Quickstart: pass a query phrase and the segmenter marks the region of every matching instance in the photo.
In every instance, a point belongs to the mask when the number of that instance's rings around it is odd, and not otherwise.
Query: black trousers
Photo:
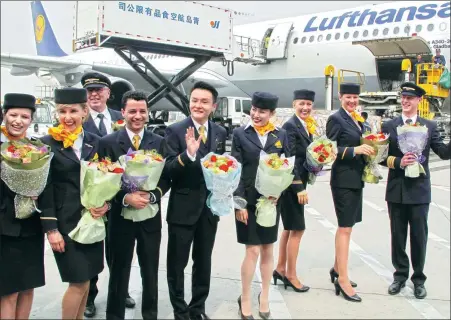
[[[195,225],[190,226],[173,224],[168,224],[167,276],[170,300],[174,310],[174,315],[175,319],[187,319],[205,312],[205,302],[208,296],[210,288],[211,266],[211,258],[214,245],[218,221],[214,220],[210,211],[205,210]],[[184,295],[184,270],[188,263],[191,245],[192,243],[192,258],[193,262],[192,273],[192,298],[189,305],[185,302]]]
[[[429,204],[403,204],[387,202],[390,220],[391,236],[392,263],[395,269],[394,276],[394,280],[405,281],[409,278],[409,259],[405,251],[407,239],[407,229],[410,224],[410,236],[411,258],[412,266],[414,271],[411,279],[413,283],[419,285],[424,283],[427,277],[423,272],[424,268],[428,235],[428,226],[427,222],[428,218]]]
[[[143,319],[157,319],[158,307],[158,272],[161,237],[161,229],[156,231],[148,232],[141,223],[125,220],[120,217],[123,220],[119,226],[116,221],[117,230],[110,230],[110,272],[106,316],[107,319],[124,319],[125,315],[125,301],[128,291],[128,287],[135,243],[136,239],[136,246],[137,256],[140,267],[142,282],[142,315]]]

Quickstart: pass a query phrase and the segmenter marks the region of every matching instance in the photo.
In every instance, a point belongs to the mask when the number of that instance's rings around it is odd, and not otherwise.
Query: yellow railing
[[[426,95],[433,97],[447,98],[449,94],[449,89],[442,88],[438,83],[443,72],[444,72],[445,68],[444,66],[431,63],[422,63],[417,65],[416,76],[416,81],[417,85],[421,87],[426,91]]]
[[[338,82],[338,86],[339,88],[341,83],[354,83],[360,85],[362,92],[365,82],[365,75],[364,73],[352,70],[343,69],[339,69],[337,78]],[[357,78],[357,81],[350,81],[348,77],[346,81],[344,74],[347,73],[351,74],[353,77]]]

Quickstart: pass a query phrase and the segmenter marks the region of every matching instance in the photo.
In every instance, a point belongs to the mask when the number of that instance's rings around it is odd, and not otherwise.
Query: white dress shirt
[[[265,146],[267,141],[268,135],[269,133],[267,132],[262,136],[255,130],[260,141],[262,145],[263,149]],[[251,126],[255,129],[255,127],[252,121],[249,121],[245,128],[246,129],[250,126]],[[277,130],[276,126],[275,129]]]
[[[204,133],[207,138],[208,136],[208,121],[203,125],[204,127]],[[198,133],[201,125],[192,118],[193,123]],[[187,154],[191,161],[195,161],[196,157],[196,153],[195,155],[190,155],[188,151],[187,150]]]
[[[344,110],[351,118],[359,130],[361,131],[362,129],[359,124],[358,121],[353,118],[350,112],[347,111],[346,108],[342,107]]]
[[[410,117],[410,118],[406,116],[403,113],[402,115],[402,119],[404,124],[406,124],[407,119],[411,119],[412,121],[411,125],[412,124],[415,124],[417,120],[417,116],[416,114],[412,117]]]
[[[137,134],[135,133],[133,132],[126,127],[125,126],[126,131],[131,142],[133,145],[133,137]],[[137,135],[140,137],[140,141],[139,139],[140,145],[143,139],[144,131],[144,130],[143,128]]]
[[[297,114],[296,116],[299,120],[303,126],[307,134],[309,134],[307,127],[307,125],[303,119],[301,119]]]
[[[82,131],[78,136],[78,137],[75,141],[72,147],[72,148],[76,155],[79,160],[81,159],[82,148],[83,146],[84,132],[82,129]]]
[[[99,129],[100,119],[98,116],[99,114],[103,114],[104,116],[103,122],[104,122],[107,133],[108,134],[112,133],[112,122],[111,115],[107,108],[100,113],[90,108],[89,107],[90,113],[90,114],[97,128]]]

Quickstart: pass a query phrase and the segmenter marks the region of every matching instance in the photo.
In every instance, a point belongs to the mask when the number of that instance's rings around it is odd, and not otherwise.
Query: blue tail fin
[[[40,56],[52,56],[56,57],[67,56],[67,54],[62,50],[57,41],[54,33],[51,26],[41,2],[42,1],[32,1],[31,4],[32,15],[37,53]]]

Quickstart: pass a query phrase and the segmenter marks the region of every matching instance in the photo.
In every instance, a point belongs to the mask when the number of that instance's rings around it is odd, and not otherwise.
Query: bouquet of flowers
[[[7,142],[3,143],[1,147],[1,156],[3,160],[1,163],[1,178],[12,192],[16,193],[14,201],[16,219],[25,219],[30,217],[35,211],[39,213],[42,212],[36,207],[36,203],[31,197],[38,197],[43,191],[47,183],[51,160],[54,154],[50,151],[50,147],[39,141],[33,141],[26,138],[20,140]]]
[[[362,177],[362,181],[369,183],[377,184],[382,177],[379,167],[379,163],[386,159],[388,157],[389,141],[389,134],[379,133],[364,133],[361,138],[361,144],[366,144],[372,146],[376,152],[374,155],[366,156],[365,154],[364,158],[367,163],[364,169]]]
[[[122,189],[130,193],[138,191],[150,191],[156,189],[165,165],[165,159],[155,150],[143,150],[133,151],[130,149],[127,153],[119,158],[119,162],[124,166],[125,170],[122,180]],[[148,204],[144,209],[136,209],[131,206],[123,208],[121,215],[126,219],[136,222],[143,221],[154,217],[158,212],[159,208],[158,204]]]
[[[125,127],[126,124],[124,120],[121,119],[117,121],[112,123],[112,129],[113,131],[117,131],[124,127]]]
[[[398,145],[402,153],[405,154],[411,152],[415,154],[417,158],[417,162],[406,167],[405,170],[405,176],[407,177],[414,178],[419,177],[420,173],[426,174],[424,169],[421,164],[425,161],[425,157],[422,154],[428,140],[428,128],[417,123],[415,124],[406,124],[397,128],[398,141]]]
[[[295,161],[295,157],[285,158],[284,154],[279,157],[277,154],[267,154],[262,151],[260,157],[255,184],[255,188],[262,196],[257,201],[256,209],[257,223],[264,227],[271,227],[275,225],[277,215],[276,206],[270,198],[279,198],[282,192],[292,183],[294,176],[292,173]]]
[[[313,141],[307,148],[306,153],[306,159],[304,163],[304,167],[308,170],[309,174],[308,182],[312,185],[316,182],[316,177],[322,174],[322,170],[324,166],[332,163],[336,159],[337,149],[336,141],[332,141],[326,137],[322,136]]]
[[[242,166],[235,158],[229,155],[218,155],[211,152],[200,160],[202,164],[202,169],[206,184],[207,189],[211,192],[207,199],[207,206],[211,209],[212,213],[218,216],[224,216],[230,214],[237,207],[244,208],[246,204],[237,204],[238,199],[236,199],[234,203],[233,193],[238,187],[240,180]]]
[[[104,240],[106,235],[105,225],[106,217],[98,219],[92,218],[89,208],[98,208],[103,206],[105,202],[110,201],[120,189],[121,183],[121,178],[124,170],[118,163],[114,163],[108,158],[101,160],[98,159],[97,153],[91,161],[81,161],[80,181],[81,197],[81,203],[85,208],[82,212],[82,217],[75,228],[67,235],[76,242],[84,244],[91,244]]]

